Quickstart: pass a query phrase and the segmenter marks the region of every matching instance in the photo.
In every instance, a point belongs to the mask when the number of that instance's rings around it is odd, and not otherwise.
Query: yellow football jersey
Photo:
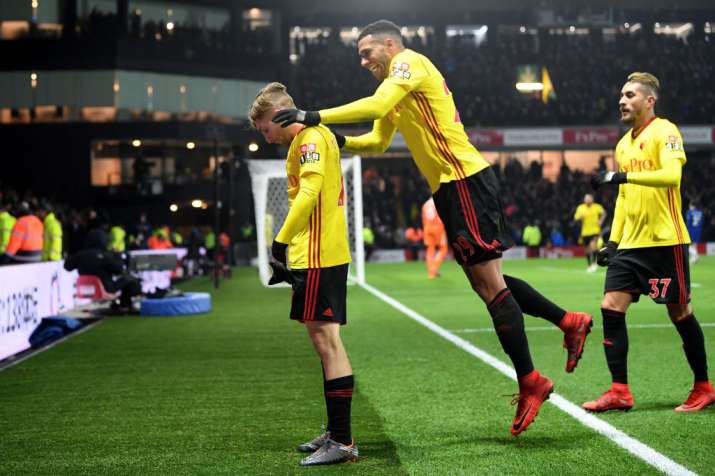
[[[340,154],[334,135],[326,126],[307,127],[297,134],[292,142],[287,155],[286,166],[288,181],[288,190],[289,208],[300,190],[301,181],[307,174],[316,173],[321,175],[323,179],[317,202],[309,217],[301,217],[308,220],[306,226],[290,239],[288,251],[288,261],[292,269],[322,268],[335,266],[347,263],[351,260],[348,242],[348,236],[345,213],[345,196],[341,171]]]
[[[593,203],[589,205],[582,203],[577,208],[574,215],[574,220],[581,220],[582,223],[581,228],[581,236],[591,236],[600,234],[601,230],[600,221],[601,217],[606,213],[604,209],[599,203]]]
[[[375,121],[372,134],[381,136],[380,142],[389,142],[397,128],[401,132],[417,166],[427,180],[433,193],[437,190],[440,184],[465,178],[486,168],[489,164],[469,141],[462,124],[451,93],[443,76],[427,57],[408,48],[393,57],[389,67],[388,77],[381,83],[373,97],[395,105],[386,115]],[[364,108],[371,103],[359,100],[347,105],[319,111],[324,123],[336,123],[359,122],[370,114]],[[370,150],[374,145],[371,137],[369,145],[358,137],[349,137],[345,147],[353,151]]]
[[[678,245],[690,243],[690,238],[682,216],[682,205],[680,191],[680,175],[682,166],[687,163],[681,135],[677,127],[669,121],[661,118],[655,118],[637,131],[629,130],[618,143],[616,147],[616,160],[620,171],[628,173],[628,183],[620,185],[612,228],[611,240],[618,242],[620,249]],[[650,179],[651,185],[640,185],[631,181],[645,181],[656,172],[662,173],[667,170],[672,170],[674,175],[669,182],[655,183]]]
[[[439,184],[465,178],[487,167],[488,163],[469,141],[462,124],[451,93],[443,76],[427,57],[409,49],[406,49],[394,57],[390,65],[390,74],[385,81],[394,83],[409,92],[390,113],[389,117],[402,134],[417,166],[427,180],[433,192],[439,188]]]

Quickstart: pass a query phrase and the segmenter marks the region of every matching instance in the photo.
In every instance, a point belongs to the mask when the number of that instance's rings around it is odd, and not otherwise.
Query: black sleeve
[[[103,253],[104,257],[103,262],[103,269],[110,273],[114,275],[121,274],[124,272],[123,263],[121,260],[113,255],[107,253]]]
[[[64,269],[68,271],[71,271],[77,268],[77,254],[73,254],[66,259],[64,263]]]

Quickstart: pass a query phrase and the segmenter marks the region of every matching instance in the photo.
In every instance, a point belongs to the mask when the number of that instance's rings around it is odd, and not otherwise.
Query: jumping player
[[[339,144],[352,151],[379,152],[387,149],[397,129],[401,132],[417,166],[428,181],[438,213],[446,229],[449,242],[473,289],[487,306],[500,342],[515,368],[519,385],[518,407],[510,431],[515,437],[528,427],[553,389],[553,382],[534,369],[525,332],[522,311],[548,320],[564,330],[564,339],[568,352],[566,371],[572,371],[580,358],[593,319],[587,314],[567,312],[546,299],[524,281],[501,275],[501,253],[512,245],[502,211],[498,181],[488,163],[470,143],[459,118],[452,95],[442,75],[427,57],[404,47],[399,27],[390,21],[380,20],[365,27],[358,36],[358,52],[362,64],[380,83],[374,94],[346,105],[319,111],[283,110],[272,119],[286,127],[296,122],[308,125],[350,123],[374,121],[372,132],[356,137],[337,137]]]

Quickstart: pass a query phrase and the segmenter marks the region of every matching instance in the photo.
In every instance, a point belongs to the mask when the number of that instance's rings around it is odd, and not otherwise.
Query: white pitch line
[[[628,324],[628,329],[651,329],[674,328],[673,324]],[[476,328],[454,329],[450,331],[459,334],[468,333],[485,333],[494,332],[494,327],[488,327],[486,328]],[[526,329],[527,333],[533,331],[561,331],[557,326],[535,326],[531,327],[527,326]],[[715,323],[705,322],[700,322],[700,327],[715,327]],[[602,326],[593,325],[593,329],[600,329]]]
[[[586,426],[603,435],[632,454],[665,474],[675,476],[697,476],[695,473],[646,445],[622,432],[608,423],[587,412],[554,392],[549,401],[557,407]],[[476,357],[516,382],[516,375],[513,369],[503,362],[458,336],[443,328],[372,286],[365,283],[361,287],[415,321],[452,343],[459,348]]]

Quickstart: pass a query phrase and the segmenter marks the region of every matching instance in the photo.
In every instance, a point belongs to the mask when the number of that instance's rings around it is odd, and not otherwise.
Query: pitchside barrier
[[[88,302],[77,298],[75,292],[78,275],[76,271],[69,272],[64,269],[64,260],[40,263],[0,266],[0,360],[30,348],[29,337],[38,326],[43,318],[62,314]],[[158,271],[148,270],[134,273],[142,279],[143,292],[152,292],[158,287],[165,288],[170,285],[172,271]],[[185,248],[175,248],[167,250],[130,252],[130,256],[136,254],[141,255],[174,254],[178,260],[187,253]]]

